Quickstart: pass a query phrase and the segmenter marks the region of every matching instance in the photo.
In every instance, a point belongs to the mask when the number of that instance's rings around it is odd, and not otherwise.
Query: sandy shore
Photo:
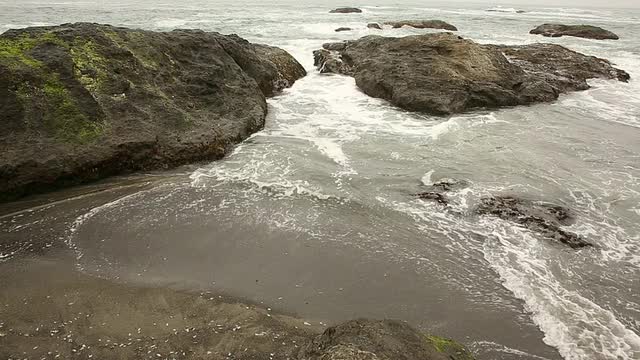
[[[189,179],[177,172],[118,178],[4,205],[0,209],[0,253],[13,254],[0,263],[0,358],[46,359],[79,357],[85,359],[178,359],[182,358],[287,359],[327,326],[357,318],[396,319],[407,322],[423,333],[433,333],[458,340],[472,348],[479,345],[470,339],[486,339],[479,324],[508,324],[502,329],[492,328],[502,342],[544,354],[546,359],[557,359],[557,351],[542,344],[540,331],[532,325],[524,329],[509,312],[486,312],[449,289],[381,253],[374,257],[349,243],[328,243],[309,241],[305,234],[276,231],[249,223],[236,227],[208,223],[209,219],[195,219],[188,223],[162,223],[144,231],[112,228],[98,223],[85,224],[73,243],[68,242],[70,229],[78,218],[95,208],[128,195],[165,185],[176,186]],[[119,260],[107,268],[96,263],[110,258]],[[499,355],[499,359],[527,359],[522,357]],[[106,235],[109,239],[108,247],[101,244]],[[80,262],[86,267],[78,271]],[[128,216],[136,216],[135,209]]]
[[[149,288],[118,284],[113,282],[83,275],[58,262],[32,259],[10,265],[0,264],[0,286],[3,290],[0,295],[0,359],[29,359],[180,359],[184,358],[195,359],[283,359],[292,357],[305,344],[323,328],[319,325],[312,325],[294,317],[272,313],[271,309],[236,299],[206,292],[195,293],[164,288]]]

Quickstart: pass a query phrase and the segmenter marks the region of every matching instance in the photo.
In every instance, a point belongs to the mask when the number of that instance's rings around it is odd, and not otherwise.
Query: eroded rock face
[[[329,328],[321,335],[316,338],[302,350],[300,359],[311,360],[411,360],[474,360],[469,352],[461,345],[451,340],[433,336],[426,336],[418,332],[405,323],[391,320],[378,321],[361,319],[351,321]]]
[[[386,22],[383,24],[392,26],[394,28],[400,28],[406,26],[421,29],[427,28],[436,29],[440,29],[452,31],[457,31],[458,29],[454,26],[448,23],[441,20],[404,20],[400,21],[392,21]]]
[[[588,25],[573,25],[551,24],[543,24],[530,31],[530,34],[542,35],[546,37],[556,37],[569,36],[601,40],[609,39],[612,40],[618,40],[619,36],[612,32],[599,27]]]
[[[475,210],[476,214],[494,216],[514,223],[522,226],[544,237],[567,245],[573,248],[580,248],[594,246],[578,235],[561,229],[561,226],[571,225],[574,221],[574,217],[570,210],[561,206],[538,201],[533,201],[510,196],[496,196],[481,199],[480,203]]]
[[[341,14],[348,13],[362,13],[362,10],[358,8],[350,7],[344,7],[342,8],[338,8],[330,11],[330,13],[343,13]]]
[[[438,115],[454,114],[477,108],[494,108],[554,101],[561,93],[588,89],[587,80],[591,78],[615,79],[628,82],[629,75],[622,70],[616,69],[606,60],[581,54],[554,44],[536,44],[521,46],[482,45],[450,33],[437,33],[397,38],[369,35],[358,40],[323,45],[323,49],[315,52],[316,66],[326,73],[336,73],[353,76],[358,87],[370,96],[385,99],[404,109]]]
[[[129,171],[174,166],[188,162],[220,158],[236,143],[263,127],[267,109],[265,96],[271,96],[305,74],[304,68],[284,50],[268,46],[252,44],[237,36],[191,30],[178,30],[164,33],[118,28],[106,25],[80,23],[8,31],[0,36],[0,141],[0,200]]]

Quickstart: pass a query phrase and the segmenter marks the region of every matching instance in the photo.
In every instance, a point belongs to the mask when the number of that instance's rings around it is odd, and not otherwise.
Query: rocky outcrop
[[[0,145],[0,199],[10,199],[29,193],[82,182],[123,172],[173,166],[189,162],[220,158],[236,143],[262,128],[267,110],[265,96],[271,96],[306,74],[304,68],[290,55],[278,48],[252,44],[237,36],[191,30],[178,30],[164,33],[120,28],[105,25],[78,23],[52,27],[42,27],[8,31],[0,36]]]
[[[302,350],[301,359],[310,360],[462,360],[473,360],[472,355],[461,345],[451,340],[433,336],[426,336],[418,332],[403,322],[388,320],[380,321],[364,320],[360,319],[347,322],[327,329]]]
[[[344,7],[342,8],[338,8],[330,11],[330,13],[338,13],[342,14],[349,13],[362,13],[362,10],[358,8],[350,7]]]
[[[396,38],[371,35],[357,40],[323,45],[323,49],[314,52],[316,66],[324,73],[337,73],[354,77],[358,87],[370,96],[385,99],[404,109],[438,115],[454,114],[477,108],[494,108],[554,101],[561,93],[589,89],[587,80],[591,78],[615,79],[628,82],[629,76],[625,71],[614,68],[607,60],[581,54],[554,44],[536,44],[521,46],[504,46],[479,44],[450,33],[437,33]]]
[[[341,27],[336,29],[335,28],[335,32],[338,32],[351,31],[352,29],[348,27]]]
[[[386,22],[383,24],[392,26],[394,28],[400,28],[406,26],[421,29],[429,28],[434,29],[439,29],[451,31],[457,31],[458,29],[454,26],[450,24],[440,20],[405,20],[401,21],[392,21]]]
[[[539,201],[533,201],[510,196],[495,196],[481,199],[480,203],[475,210],[476,214],[494,216],[509,221],[522,226],[548,239],[562,243],[574,248],[580,248],[593,246],[578,235],[564,230],[560,227],[570,225],[574,222],[574,217],[570,210],[564,207]]]
[[[367,23],[367,28],[372,29],[382,30],[382,28],[380,24],[376,23],[369,23],[368,25]]]
[[[611,40],[618,40],[619,36],[612,32],[599,27],[588,25],[573,25],[551,24],[543,24],[530,31],[530,34],[542,35],[546,37],[555,37],[570,36],[577,37],[600,40],[610,39]]]

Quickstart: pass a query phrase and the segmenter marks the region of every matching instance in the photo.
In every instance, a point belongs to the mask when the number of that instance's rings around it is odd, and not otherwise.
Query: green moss
[[[112,30],[103,30],[104,35],[119,47],[127,50],[133,54],[137,61],[145,67],[153,70],[158,69],[159,66],[152,53],[154,51],[153,47],[148,44],[149,39],[145,33],[140,31],[130,31],[123,33],[124,37]]]
[[[32,80],[19,82],[16,91],[16,95],[26,111],[25,118],[27,127],[38,128],[43,125],[57,138],[63,141],[71,143],[86,143],[96,140],[104,131],[104,123],[90,119],[80,108],[56,73],[49,71],[44,64],[31,56],[30,52],[39,45],[50,43],[64,48],[69,51],[79,72],[85,74],[80,69],[96,68],[98,74],[97,79],[91,80],[79,78],[87,86],[95,86],[101,78],[100,73],[104,59],[99,56],[93,43],[76,40],[72,46],[68,44],[51,32],[25,34],[15,37],[0,37],[0,63],[9,67],[13,70],[28,68],[32,71]]]
[[[466,350],[464,346],[453,340],[433,335],[427,335],[426,340],[439,352],[447,354],[451,359],[456,360],[474,360],[470,353]]]
[[[55,77],[51,77],[47,81],[42,89],[46,99],[48,106],[51,110],[47,115],[45,119],[57,138],[67,142],[84,144],[96,140],[103,132],[104,128],[103,124],[91,120],[80,110],[75,102],[71,97],[69,92],[59,80]]]
[[[43,64],[28,54],[32,49],[41,44],[48,43],[52,43],[64,47],[68,47],[67,44],[53,33],[49,32],[46,32],[41,34],[31,35],[25,34],[16,38],[4,37],[0,37],[0,62],[11,67],[21,66],[21,65],[30,67],[41,68]]]
[[[70,53],[75,66],[75,74],[77,79],[90,91],[94,92],[100,89],[101,85],[108,79],[106,68],[107,61],[99,52],[96,45],[93,41],[80,39],[76,39],[70,49]]]

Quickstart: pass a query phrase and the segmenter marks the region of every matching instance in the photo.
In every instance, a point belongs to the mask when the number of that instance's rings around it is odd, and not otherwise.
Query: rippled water
[[[461,35],[484,43],[522,44],[545,41],[561,44],[578,51],[610,59],[637,79],[640,75],[640,10],[517,7],[528,12],[522,15],[505,6],[498,12],[485,12],[488,7],[397,1],[390,7],[368,2],[363,14],[337,15],[326,13],[337,4],[302,2],[201,2],[190,0],[178,4],[149,2],[0,2],[0,29],[77,21],[91,21],[157,30],[192,28],[238,34],[252,41],[278,45],[290,51],[307,69],[310,74],[270,102],[266,128],[241,144],[227,159],[194,169],[181,170],[169,180],[125,196],[45,207],[0,219],[0,229],[22,245],[0,256],[5,265],[32,247],[29,238],[46,232],[50,223],[64,223],[62,238],[75,255],[77,268],[88,273],[125,281],[211,287],[290,309],[309,318],[335,321],[358,316],[402,318],[425,330],[460,338],[482,359],[639,359],[640,348],[640,83],[593,80],[589,91],[564,95],[555,103],[491,111],[480,111],[444,118],[408,113],[359,92],[352,78],[320,75],[313,69],[311,52],[330,40],[349,39],[380,32],[366,28],[366,22],[400,19],[443,19],[459,27]],[[576,211],[579,220],[570,228],[597,246],[576,252],[547,241],[501,220],[473,216],[470,211],[482,196],[508,193],[565,205]],[[573,38],[548,39],[527,34],[531,28],[545,22],[584,23],[603,26],[621,35],[621,41],[596,41]],[[454,193],[452,209],[411,196],[443,176],[466,179],[472,186]],[[397,29],[381,32],[387,37],[421,33],[426,30]],[[354,32],[334,33],[340,25],[356,28]]]

